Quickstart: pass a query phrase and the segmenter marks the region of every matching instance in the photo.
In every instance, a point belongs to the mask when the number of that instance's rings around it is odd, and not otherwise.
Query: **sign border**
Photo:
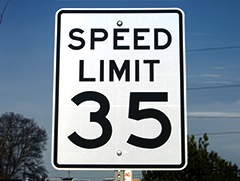
[[[72,170],[96,169],[98,170],[103,169],[116,170],[121,169],[144,170],[144,169],[159,170],[181,170],[185,168],[187,164],[186,125],[186,94],[185,71],[185,62],[184,25],[184,14],[182,10],[178,8],[174,8],[138,9],[76,9],[72,9],[64,8],[57,11],[56,15],[55,30],[55,49],[54,62],[53,99],[53,108],[52,119],[53,123],[52,132],[52,165],[57,169],[65,170],[74,169]],[[98,13],[113,14],[117,13],[121,14],[126,13],[142,13],[146,14],[165,13],[177,13],[179,16],[179,46],[180,58],[179,56],[180,64],[180,95],[181,129],[181,151],[182,149],[181,155],[182,163],[178,164],[115,164],[60,164],[57,162],[58,154],[58,127],[59,85],[60,51],[61,19],[61,15],[65,13],[69,13],[73,14],[78,13]]]

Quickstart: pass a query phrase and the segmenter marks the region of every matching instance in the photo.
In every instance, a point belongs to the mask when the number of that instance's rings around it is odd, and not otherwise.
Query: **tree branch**
[[[0,24],[1,24],[5,10],[6,10],[7,6],[10,2],[12,0],[9,0],[6,4],[0,17]]]

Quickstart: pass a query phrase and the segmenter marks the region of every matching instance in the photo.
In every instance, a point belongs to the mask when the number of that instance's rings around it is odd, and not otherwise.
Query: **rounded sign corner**
[[[52,165],[56,170],[60,170],[61,166],[56,162],[58,161],[54,159],[53,161],[52,159]]]
[[[57,10],[55,14],[57,15],[55,16],[60,16],[63,12],[64,11],[66,10],[63,8],[61,8]]]
[[[175,11],[180,15],[184,17],[185,13],[184,12],[181,8],[174,8]]]
[[[179,171],[183,170],[187,167],[188,163],[188,161],[187,160],[183,160],[185,161],[183,162],[179,165],[179,170],[178,168]]]

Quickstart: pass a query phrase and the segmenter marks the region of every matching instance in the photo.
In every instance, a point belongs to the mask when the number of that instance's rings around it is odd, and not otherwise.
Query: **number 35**
[[[159,110],[155,109],[139,109],[140,102],[168,102],[168,96],[167,92],[131,92],[130,95],[129,108],[129,112],[128,117],[135,120],[139,121],[148,118],[153,118],[157,120],[162,125],[162,130],[156,138],[144,138],[136,136],[132,134],[128,137],[127,143],[137,147],[153,149],[161,146],[169,139],[171,132],[171,126],[170,122],[168,118],[164,113]],[[112,134],[112,127],[110,121],[106,117],[109,111],[110,105],[108,99],[102,94],[98,92],[88,91],[79,94],[73,97],[72,100],[76,105],[78,105],[86,101],[96,101],[101,106],[97,112],[90,112],[90,122],[97,122],[102,128],[102,135],[95,139],[86,139],[82,137],[75,132],[68,137],[71,142],[80,147],[85,148],[91,149],[100,147],[107,143],[110,139]]]

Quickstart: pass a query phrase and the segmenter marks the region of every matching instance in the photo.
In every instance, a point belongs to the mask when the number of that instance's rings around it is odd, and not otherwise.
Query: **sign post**
[[[53,137],[52,156],[53,166],[59,169],[110,169],[117,170],[132,169],[179,170],[184,168],[187,164],[186,133],[186,113],[185,76],[184,13],[179,9],[62,9],[57,12],[56,19],[55,66],[53,112]]]

